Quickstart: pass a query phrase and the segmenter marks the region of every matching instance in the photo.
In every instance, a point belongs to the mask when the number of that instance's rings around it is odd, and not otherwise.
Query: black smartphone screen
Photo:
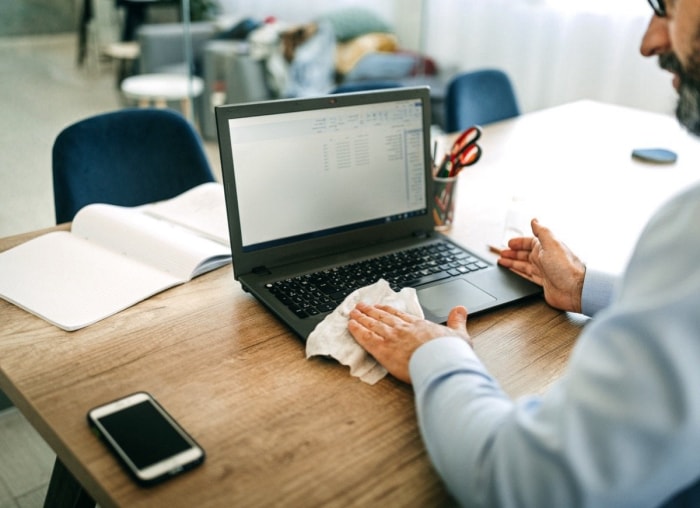
[[[139,470],[192,447],[149,401],[144,401],[119,411],[99,418],[99,421],[107,432],[135,465]]]

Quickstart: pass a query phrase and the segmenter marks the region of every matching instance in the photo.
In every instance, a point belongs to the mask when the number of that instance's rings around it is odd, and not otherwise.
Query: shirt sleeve
[[[587,268],[586,270],[582,292],[582,298],[581,303],[582,309],[582,313],[591,317],[598,313],[601,310],[609,306],[613,298],[618,277],[610,274],[594,270]]]
[[[700,382],[698,331],[700,327],[700,270],[696,269],[700,253],[700,189],[689,198],[676,201],[655,219],[643,234],[613,304],[585,327],[570,358],[567,372],[541,397],[529,397],[514,401],[505,395],[465,341],[451,336],[430,341],[415,352],[410,363],[420,429],[431,460],[452,494],[464,506],[542,507],[547,506],[658,506],[679,492],[700,493],[700,400],[696,393]],[[659,258],[669,260],[662,270],[658,269]]]

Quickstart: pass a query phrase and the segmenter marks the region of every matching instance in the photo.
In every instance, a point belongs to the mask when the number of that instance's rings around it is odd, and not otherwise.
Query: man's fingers
[[[412,315],[402,311],[394,307],[381,304],[379,304],[374,307],[377,309],[384,312],[384,314],[380,314],[380,320],[382,316],[384,317],[390,317],[390,322],[394,323],[397,319],[409,323],[416,321],[418,318]]]
[[[521,251],[523,250],[528,251],[532,249],[534,240],[532,237],[528,236],[526,237],[519,237],[511,238],[508,242],[508,246],[509,250],[514,251]]]
[[[381,337],[385,337],[397,326],[415,321],[414,317],[390,306],[384,305],[370,305],[363,303],[358,303],[355,308],[349,314],[350,319],[357,321],[364,327]]]
[[[551,230],[545,226],[542,226],[537,219],[533,219],[531,223],[532,230],[534,235],[538,239],[545,249],[553,242],[558,242]]]
[[[409,323],[415,322],[418,318],[412,315],[399,310],[392,306],[381,304],[371,305],[361,302],[356,305],[355,309],[372,319],[379,321],[388,325],[396,325],[402,322]]]
[[[532,249],[526,250],[518,250],[516,251],[512,250],[502,251],[501,258],[513,261],[528,261],[531,253]]]
[[[361,311],[354,309],[349,313],[348,329],[355,339],[363,345],[369,346],[374,343],[384,340],[385,334],[390,327]]]
[[[447,326],[452,329],[458,331],[462,331],[466,330],[466,326],[468,313],[467,309],[463,305],[452,308],[448,316],[447,322]]]
[[[373,329],[372,325],[376,323],[382,324],[379,315],[373,307],[362,304],[360,304],[350,311],[349,317],[361,324],[368,329]]]

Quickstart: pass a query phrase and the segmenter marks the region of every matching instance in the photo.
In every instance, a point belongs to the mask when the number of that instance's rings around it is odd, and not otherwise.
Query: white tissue
[[[424,314],[418,300],[416,292],[413,288],[405,288],[398,292],[393,291],[385,280],[380,280],[374,284],[359,289],[347,296],[345,300],[314,329],[308,337],[306,343],[306,358],[321,355],[332,357],[344,365],[349,366],[351,375],[357,377],[369,384],[374,384],[384,377],[388,372],[357,343],[347,329],[350,312],[360,301],[370,305],[379,304],[390,305],[406,313],[422,318]]]

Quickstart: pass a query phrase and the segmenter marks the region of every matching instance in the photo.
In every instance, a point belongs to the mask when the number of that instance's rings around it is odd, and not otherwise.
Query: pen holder
[[[432,209],[435,225],[435,229],[439,231],[444,231],[451,228],[454,218],[457,182],[457,176],[444,178],[436,177],[433,178],[434,198],[432,205]]]

